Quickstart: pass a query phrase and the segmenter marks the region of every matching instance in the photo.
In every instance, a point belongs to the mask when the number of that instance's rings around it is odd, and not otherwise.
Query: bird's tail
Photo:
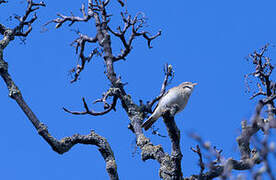
[[[158,118],[157,118],[154,116],[150,116],[142,125],[142,127],[146,130],[147,130],[156,122]]]

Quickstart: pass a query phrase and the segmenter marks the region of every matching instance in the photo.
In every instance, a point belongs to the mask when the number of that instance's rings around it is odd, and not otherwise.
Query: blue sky
[[[184,81],[199,82],[185,110],[176,116],[176,121],[181,131],[181,144],[183,156],[183,172],[186,177],[199,171],[197,155],[189,149],[197,144],[187,136],[186,132],[195,131],[222,150],[225,157],[239,157],[237,146],[235,139],[239,134],[241,120],[250,119],[257,101],[249,101],[250,94],[245,93],[244,75],[253,70],[251,64],[244,59],[248,54],[261,47],[266,43],[276,44],[276,20],[275,1],[271,0],[258,1],[254,0],[239,0],[223,1],[216,0],[204,1],[189,1],[183,0],[171,1],[149,1],[145,0],[133,1],[128,0],[128,10],[132,13],[143,11],[148,18],[148,25],[147,30],[154,33],[161,29],[163,35],[151,43],[154,48],[148,50],[145,40],[137,38],[134,43],[134,49],[125,61],[115,63],[115,71],[122,77],[122,81],[127,83],[126,90],[138,104],[139,99],[150,100],[158,94],[163,80],[163,65],[168,62],[173,65],[175,72],[175,77],[170,87],[176,86]],[[77,36],[72,30],[78,29],[83,33],[93,36],[95,32],[93,20],[86,24],[80,23],[70,27],[64,26],[56,30],[53,25],[49,25],[47,32],[41,33],[41,26],[46,22],[56,17],[57,12],[69,15],[71,10],[75,15],[81,15],[79,11],[82,1],[45,1],[48,7],[38,10],[38,19],[33,26],[33,30],[26,40],[26,44],[22,45],[18,39],[12,42],[5,50],[5,59],[9,64],[9,71],[14,80],[21,90],[25,99],[41,121],[48,125],[50,133],[57,138],[62,138],[76,133],[87,134],[92,130],[107,138],[114,152],[117,162],[120,179],[159,179],[158,173],[159,165],[156,161],[141,162],[139,150],[135,151],[135,137],[127,128],[129,121],[119,102],[116,111],[100,117],[86,116],[76,116],[65,113],[62,107],[74,110],[83,110],[81,98],[85,97],[94,109],[101,110],[102,106],[92,105],[93,100],[100,98],[102,93],[108,89],[109,83],[104,74],[104,64],[101,58],[93,58],[82,73],[79,81],[71,85],[69,71],[76,65],[77,59],[74,48],[69,45]],[[65,179],[69,180],[86,179],[109,179],[105,170],[105,164],[96,147],[92,146],[79,145],[75,146],[67,153],[60,155],[51,150],[47,143],[40,137],[14,101],[8,97],[8,92],[2,79],[0,85],[0,110],[2,122],[0,132],[2,146],[0,150],[1,161],[0,165],[1,173],[0,178],[12,180],[23,179]],[[10,21],[9,17],[15,13],[21,15],[26,5],[25,1],[11,2],[0,5],[0,22],[5,25],[13,25],[17,20]],[[154,144],[162,144],[166,151],[170,152],[170,143],[168,139],[152,135],[146,132]],[[114,14],[112,23],[113,27],[120,22],[119,17],[119,4],[112,1],[109,10]],[[165,126],[160,118],[156,125],[162,134],[166,134]],[[112,42],[116,53],[122,45],[113,37]],[[275,48],[268,52],[272,59],[276,56]]]

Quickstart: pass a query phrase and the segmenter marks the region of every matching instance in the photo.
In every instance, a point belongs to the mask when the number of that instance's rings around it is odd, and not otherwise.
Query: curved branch
[[[113,99],[113,101],[111,105],[109,105],[109,107],[105,110],[101,112],[96,112],[92,110],[89,110],[89,108],[84,98],[82,98],[83,104],[86,111],[81,112],[75,111],[71,111],[63,107],[63,110],[69,113],[76,115],[84,115],[88,114],[90,115],[97,116],[106,114],[112,110],[113,109],[115,109],[118,97],[114,96]]]
[[[9,96],[14,99],[23,111],[42,137],[52,148],[56,153],[62,154],[70,150],[74,145],[79,144],[85,144],[96,145],[99,149],[99,150],[103,157],[106,163],[106,169],[108,173],[111,180],[118,180],[117,168],[113,152],[111,148],[106,139],[100,136],[93,131],[88,135],[81,135],[77,134],[70,137],[66,137],[60,140],[58,140],[49,134],[47,128],[44,124],[40,122],[36,116],[29,107],[24,100],[20,91],[13,81],[11,77],[8,72],[8,67],[6,62],[2,59],[0,59],[0,74],[7,86],[9,91]]]
[[[97,38],[96,37],[92,38],[86,35],[84,35],[79,32],[77,32],[79,36],[79,37],[70,44],[76,48],[76,53],[77,55],[79,50],[80,51],[78,56],[81,60],[81,65],[79,64],[77,64],[77,67],[72,69],[70,72],[74,73],[74,79],[71,80],[71,83],[76,82],[78,79],[85,66],[86,62],[90,62],[94,55],[98,55],[101,53],[99,53],[97,48],[93,49],[91,53],[87,56],[84,55],[85,45],[87,42],[90,43],[95,43],[97,42]]]
[[[123,1],[121,0],[117,0],[123,8],[124,4],[125,5]]]
[[[250,99],[254,99],[256,97],[261,95],[266,96],[266,93],[262,91],[261,91],[259,92],[258,92],[254,94],[250,97]]]
[[[119,179],[117,171],[117,167],[112,149],[106,139],[92,131],[87,135],[82,135],[76,134],[70,137],[66,137],[61,139],[62,140],[58,140],[49,134],[47,128],[44,124],[40,123],[39,125],[38,132],[44,139],[50,145],[54,151],[60,154],[62,154],[70,150],[73,146],[77,144],[95,145],[100,149],[98,149],[104,159],[106,163],[106,170],[111,180],[117,180]]]

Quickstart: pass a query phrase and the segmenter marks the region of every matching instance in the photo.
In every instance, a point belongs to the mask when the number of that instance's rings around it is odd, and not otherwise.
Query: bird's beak
[[[198,84],[199,83],[193,83],[192,85],[194,86]]]

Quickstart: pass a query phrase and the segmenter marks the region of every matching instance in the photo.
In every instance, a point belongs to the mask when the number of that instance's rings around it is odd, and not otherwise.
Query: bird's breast
[[[190,93],[184,92],[180,92],[170,91],[172,92],[168,92],[168,94],[164,97],[162,98],[160,103],[159,105],[163,107],[169,106],[178,105],[180,109],[179,110],[178,112],[182,111],[186,105],[189,97]]]

